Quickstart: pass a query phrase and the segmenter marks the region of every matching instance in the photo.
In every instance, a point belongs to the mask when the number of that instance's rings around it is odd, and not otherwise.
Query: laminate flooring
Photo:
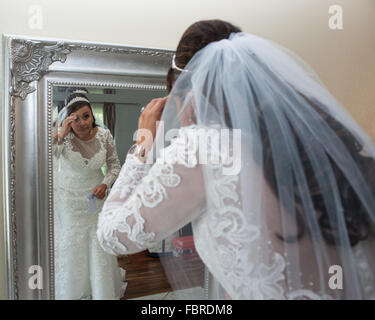
[[[166,295],[172,291],[172,288],[181,292],[189,292],[195,288],[203,288],[204,282],[204,265],[198,256],[192,257],[185,259],[180,257],[168,256],[162,258],[163,262],[158,258],[147,257],[147,250],[139,253],[118,258],[119,266],[126,270],[125,280],[128,284],[123,299],[133,299],[166,293]],[[173,276],[167,277],[164,271],[165,267],[169,270],[173,270]]]

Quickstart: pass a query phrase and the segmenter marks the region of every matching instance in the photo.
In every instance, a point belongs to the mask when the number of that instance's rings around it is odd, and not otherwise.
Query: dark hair
[[[351,246],[355,246],[359,242],[368,238],[369,234],[374,231],[368,216],[368,211],[364,206],[350,183],[340,168],[331,159],[328,154],[327,156],[335,176],[342,205],[345,223],[349,239]],[[337,221],[336,217],[329,217],[323,195],[324,190],[321,190],[316,177],[325,174],[326,167],[322,167],[320,172],[316,172],[313,168],[308,156],[306,148],[296,135],[296,126],[301,124],[290,124],[291,129],[294,136],[299,154],[302,160],[302,165],[315,211],[317,213],[320,230],[325,241],[331,245],[340,245],[339,238],[337,231]],[[370,192],[375,193],[375,180],[369,172],[374,171],[375,167],[375,159],[361,155],[360,153],[363,147],[344,125],[324,111],[323,107],[319,102],[310,100],[303,96],[313,109],[320,115],[346,147],[358,166],[363,178],[370,188]],[[274,194],[278,197],[278,188],[275,179],[275,166],[270,142],[266,127],[261,110],[258,115],[263,151],[264,175]],[[294,182],[294,190],[297,228],[299,234],[284,238],[276,233],[276,236],[280,239],[287,242],[294,242],[299,240],[305,234],[303,203],[295,179]]]
[[[329,216],[327,210],[324,195],[325,190],[322,190],[318,182],[317,177],[325,174],[328,166],[321,167],[319,173],[314,169],[309,158],[307,148],[311,146],[305,146],[296,135],[296,129],[304,130],[303,123],[289,123],[301,160],[309,191],[318,220],[321,234],[328,245],[343,245],[340,242],[340,237],[337,231],[338,225],[338,216]],[[343,210],[343,214],[348,237],[351,245],[354,246],[359,242],[368,238],[369,234],[375,231],[369,220],[369,213],[342,171],[327,154],[329,163],[334,173]],[[292,89],[306,101],[316,112],[342,142],[345,146],[357,165],[371,193],[375,194],[375,179],[367,173],[375,169],[375,159],[361,155],[360,153],[363,147],[347,128],[333,116],[325,112],[326,108],[323,104],[312,97],[308,98],[292,87]],[[256,103],[260,133],[262,141],[263,157],[263,172],[267,182],[278,199],[280,199],[277,184],[275,180],[275,165],[268,130],[280,130],[277,122],[274,126],[267,127],[263,118],[263,114],[269,106],[265,104],[260,104]],[[277,237],[286,242],[295,242],[302,238],[305,232],[305,223],[306,219],[301,194],[296,182],[293,178],[294,190],[294,199],[289,199],[294,201],[296,213],[296,221],[298,233],[284,238],[276,233]],[[268,72],[273,77],[273,73],[264,65],[264,72]],[[273,79],[278,82],[277,76]],[[310,143],[318,143],[313,141]]]
[[[296,129],[304,130],[303,123],[289,123],[300,156],[310,195],[312,199],[314,210],[317,214],[318,222],[322,236],[329,245],[342,245],[337,229],[338,225],[337,216],[329,217],[323,195],[325,191],[320,188],[317,177],[325,174],[327,167],[321,167],[319,172],[315,171],[309,159],[307,148],[296,135]],[[340,197],[347,234],[351,245],[354,246],[359,242],[368,238],[369,234],[375,231],[373,226],[369,220],[369,213],[342,171],[327,154],[329,163],[334,173]],[[375,194],[375,178],[368,173],[375,170],[375,159],[361,155],[363,147],[348,129],[332,115],[328,114],[324,105],[312,97],[308,98],[292,87],[292,89],[308,103],[343,143],[357,165],[371,193]],[[278,187],[275,177],[275,165],[268,130],[280,130],[278,122],[273,126],[267,127],[263,118],[263,114],[269,106],[265,103],[256,102],[259,128],[262,141],[263,159],[263,172],[266,180],[274,194],[279,199]],[[294,188],[294,199],[294,203],[296,214],[297,234],[285,237],[275,233],[278,238],[286,242],[295,242],[302,238],[305,232],[305,223],[306,219],[301,195],[295,179],[293,179]],[[264,69],[278,84],[283,85],[270,69],[263,64]],[[310,143],[318,143],[313,141]]]
[[[227,22],[219,20],[207,20],[194,23],[184,33],[177,47],[175,62],[179,68],[184,68],[196,52],[212,42],[229,38],[231,33],[242,32],[239,28]],[[344,211],[344,217],[350,243],[352,247],[362,240],[366,239],[373,230],[368,219],[368,212],[355,192],[352,186],[338,166],[330,159],[329,160],[335,175]],[[305,175],[308,180],[308,186],[315,210],[319,214],[318,221],[323,238],[329,245],[338,245],[337,225],[328,216],[324,201],[323,193],[318,184],[316,177],[305,148],[296,135],[294,126],[299,124],[290,124],[296,141],[297,147],[301,157]],[[371,192],[375,193],[375,179],[369,172],[375,169],[375,159],[362,156],[360,152],[362,147],[352,134],[341,123],[325,112],[318,102],[309,100],[305,97],[307,101],[321,116],[342,141],[353,157],[370,188]],[[264,175],[274,194],[278,198],[278,189],[275,179],[275,171],[271,146],[267,129],[262,115],[264,106],[258,104],[258,117],[263,149]],[[296,219],[298,234],[284,238],[276,233],[277,237],[286,242],[298,241],[305,234],[305,222],[303,205],[299,191],[294,180]],[[176,78],[176,71],[170,68],[167,75],[167,89],[169,93]],[[226,119],[228,127],[232,127],[230,118]],[[322,175],[326,168],[322,168]]]
[[[88,106],[92,114],[93,120],[93,126],[91,127],[95,128],[97,126],[95,117],[91,106],[89,102],[85,101],[78,101],[73,103],[68,107],[68,111],[67,116],[68,116],[85,106]],[[88,92],[85,88],[70,88],[69,90],[68,88],[68,93],[70,92],[69,96],[67,97],[65,101],[65,105],[68,105],[71,100],[78,97],[88,100],[87,96]],[[85,93],[81,92],[84,91]]]
[[[220,20],[202,20],[193,24],[185,31],[180,40],[176,50],[176,56],[175,60],[176,64],[179,68],[184,68],[195,54],[197,52],[212,42],[228,39],[231,33],[238,33],[242,30],[230,23]],[[167,91],[170,92],[176,77],[175,71],[170,66],[167,76]]]

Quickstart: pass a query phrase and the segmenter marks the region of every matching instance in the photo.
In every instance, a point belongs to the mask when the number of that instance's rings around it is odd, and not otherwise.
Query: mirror
[[[95,242],[95,224],[104,200],[88,198],[112,170],[117,171],[124,162],[128,149],[133,143],[141,107],[146,105],[152,98],[166,96],[165,78],[173,54],[171,50],[126,46],[55,39],[41,39],[7,35],[3,39],[5,51],[5,97],[3,131],[5,203],[8,286],[8,299],[106,299],[111,298],[134,299],[184,299],[203,298],[207,297],[210,277],[198,255],[192,259],[181,259],[173,250],[173,237],[192,235],[188,225],[155,247],[135,255],[115,257],[107,255]],[[77,88],[85,88],[92,112],[98,127],[91,131],[90,139],[81,141],[70,150],[73,155],[70,164],[56,153],[54,133],[57,116],[62,107],[69,91]],[[191,280],[189,286],[179,286],[179,280],[166,278],[159,256],[164,256],[163,263],[171,267],[181,269]],[[94,140],[108,131],[113,139],[112,158],[116,161],[108,161],[107,153],[100,153],[101,145]],[[79,170],[80,165],[90,167],[93,171]],[[76,120],[80,124],[85,116],[83,112]],[[109,180],[107,194],[116,178]],[[172,292],[172,288],[181,290]]]

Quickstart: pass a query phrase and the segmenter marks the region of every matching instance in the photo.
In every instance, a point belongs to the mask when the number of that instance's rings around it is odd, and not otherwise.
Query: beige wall
[[[175,48],[180,36],[187,26],[200,19],[217,18],[228,20],[241,27],[246,32],[253,33],[276,41],[289,48],[306,60],[316,71],[326,85],[370,135],[375,140],[375,127],[372,122],[375,117],[375,36],[374,32],[375,22],[375,0],[195,0],[136,0],[114,0],[98,1],[66,0],[62,1],[48,0],[0,0],[0,33],[95,41],[167,48]],[[343,5],[344,30],[329,30],[328,23],[329,16],[328,9],[331,4]],[[40,5],[43,11],[43,28],[39,30],[29,29],[29,9],[30,5]],[[5,282],[3,246],[0,246],[0,297],[4,297]],[[4,237],[1,228],[0,237]]]

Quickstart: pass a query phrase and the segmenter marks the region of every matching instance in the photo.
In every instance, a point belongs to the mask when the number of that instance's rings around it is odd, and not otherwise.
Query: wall
[[[115,138],[116,148],[121,165],[124,163],[128,149],[136,142],[133,136],[138,127],[138,119],[142,106],[146,106],[151,99],[158,97],[162,97],[166,95],[165,91],[140,91],[128,89],[126,90],[117,90],[116,94],[122,102],[120,103],[116,103],[116,113]]]
[[[375,46],[374,28],[375,24],[375,0],[369,0],[238,0],[225,1],[219,0],[156,0],[118,1],[114,0],[98,1],[66,0],[62,1],[50,0],[36,0],[32,1],[20,0],[0,0],[0,33],[117,43],[174,49],[183,31],[192,23],[200,19],[217,18],[228,20],[239,26],[246,32],[253,33],[276,41],[292,50],[308,62],[316,71],[328,88],[343,104],[371,137],[375,140],[375,127],[373,121],[375,114],[375,64],[374,60]],[[339,4],[343,7],[344,30],[331,30],[328,26],[329,15],[328,10],[331,4]],[[43,25],[41,29],[31,29],[29,11],[32,5],[37,5],[42,9]],[[3,246],[0,246],[0,298],[5,296],[5,258]],[[0,239],[3,239],[3,231],[0,227]],[[1,75],[3,66],[1,61],[0,67]]]

